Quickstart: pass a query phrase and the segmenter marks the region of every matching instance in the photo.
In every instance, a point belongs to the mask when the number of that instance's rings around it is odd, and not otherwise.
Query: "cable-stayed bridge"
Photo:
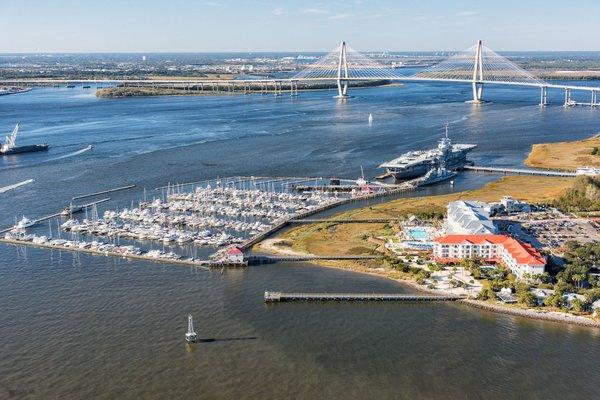
[[[431,82],[468,84],[472,86],[473,96],[471,102],[478,103],[483,102],[483,90],[485,85],[506,85],[538,88],[540,92],[540,105],[547,105],[547,89],[555,89],[564,91],[564,106],[581,105],[600,106],[598,95],[600,87],[548,83],[520,67],[516,64],[483,45],[480,39],[475,45],[419,72],[409,75],[402,74],[399,69],[391,68],[351,48],[343,41],[337,48],[296,74],[288,78],[242,79],[227,80],[185,79],[162,80],[102,79],[0,79],[0,84],[44,85],[77,83],[112,84],[159,87],[174,87],[205,91],[236,91],[246,93],[259,91],[264,94],[271,91],[277,96],[288,90],[291,96],[298,95],[298,85],[336,84],[338,93],[336,99],[348,99],[348,88],[352,83],[385,81],[400,82]],[[589,103],[577,103],[570,97],[573,91],[588,92],[590,97]]]

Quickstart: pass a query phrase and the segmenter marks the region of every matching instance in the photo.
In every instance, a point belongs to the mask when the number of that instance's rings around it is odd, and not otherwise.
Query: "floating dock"
[[[265,291],[264,298],[266,303],[277,302],[304,301],[399,301],[412,302],[423,301],[427,302],[440,301],[453,301],[463,299],[463,296],[455,295],[421,295],[417,294],[371,293],[295,293],[273,292]]]
[[[72,196],[72,200],[75,200],[99,195],[109,193],[126,190],[129,189],[136,187],[136,186],[137,185],[134,184],[121,187],[106,190],[77,196],[73,197]]]
[[[549,170],[529,169],[507,168],[496,167],[478,166],[469,166],[467,165],[461,168],[467,170],[481,172],[502,173],[506,174],[529,175],[545,176],[564,177],[573,177],[577,176],[575,172]]]
[[[239,262],[203,260],[177,259],[161,258],[151,257],[143,254],[139,255],[135,254],[120,253],[115,251],[104,251],[85,248],[71,247],[63,245],[56,245],[45,243],[34,243],[30,241],[0,238],[0,243],[23,246],[29,246],[64,251],[88,253],[94,255],[117,257],[127,259],[133,259],[172,264],[178,264],[197,267],[201,267],[209,269],[218,268],[244,268],[248,266],[248,261]]]

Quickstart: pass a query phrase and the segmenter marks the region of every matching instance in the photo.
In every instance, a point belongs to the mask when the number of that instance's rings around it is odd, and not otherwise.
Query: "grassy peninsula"
[[[543,168],[561,170],[570,170],[575,171],[578,167],[587,166],[600,167],[600,136],[596,135],[590,138],[582,140],[563,142],[535,144],[525,162],[526,165],[537,168]]]
[[[350,210],[336,215],[332,218],[364,219],[373,218],[397,218],[412,214],[426,218],[440,218],[445,214],[447,202],[463,199],[487,201],[498,201],[503,195],[510,195],[516,198],[534,203],[549,203],[561,197],[575,183],[573,178],[518,176],[507,176],[497,181],[490,183],[479,189],[444,195],[399,199],[381,204]],[[273,239],[258,245],[256,250],[270,252],[323,255],[360,255],[372,254],[382,244],[372,238],[392,233],[392,227],[384,223],[352,224],[338,224],[330,222],[298,226]],[[384,268],[381,272],[393,277],[398,275],[377,259],[367,261],[345,262],[327,261],[320,264],[367,272],[375,268]]]

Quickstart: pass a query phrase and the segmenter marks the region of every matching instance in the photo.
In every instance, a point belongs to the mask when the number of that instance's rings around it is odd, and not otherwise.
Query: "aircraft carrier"
[[[442,159],[448,171],[458,169],[470,163],[467,159],[467,154],[477,146],[474,144],[452,144],[448,136],[448,130],[446,125],[446,134],[439,142],[435,149],[414,151],[407,152],[396,158],[388,162],[381,164],[380,167],[386,169],[387,174],[394,176],[395,179],[400,180],[409,179],[424,176],[430,170],[432,163],[438,162]]]

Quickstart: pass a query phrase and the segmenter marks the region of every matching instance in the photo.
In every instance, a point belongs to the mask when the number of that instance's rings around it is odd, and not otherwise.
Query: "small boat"
[[[193,343],[197,342],[197,335],[195,331],[194,330],[193,323],[193,319],[192,314],[188,315],[188,330],[186,334],[185,335],[185,340],[189,343]]]
[[[373,117],[371,113],[370,112],[368,119],[368,123],[371,124],[373,123]]]
[[[23,216],[21,220],[15,224],[15,227],[19,229],[22,229],[30,227],[34,225],[35,225],[35,221],[33,221]]]
[[[61,216],[69,216],[79,212],[83,211],[83,207],[74,205],[71,202],[71,204],[63,209],[60,213]]]
[[[5,142],[0,148],[0,155],[8,155],[21,153],[32,152],[44,151],[48,149],[49,145],[47,144],[42,144],[19,146],[16,145],[16,141],[20,126],[18,122],[10,135],[6,137]]]

